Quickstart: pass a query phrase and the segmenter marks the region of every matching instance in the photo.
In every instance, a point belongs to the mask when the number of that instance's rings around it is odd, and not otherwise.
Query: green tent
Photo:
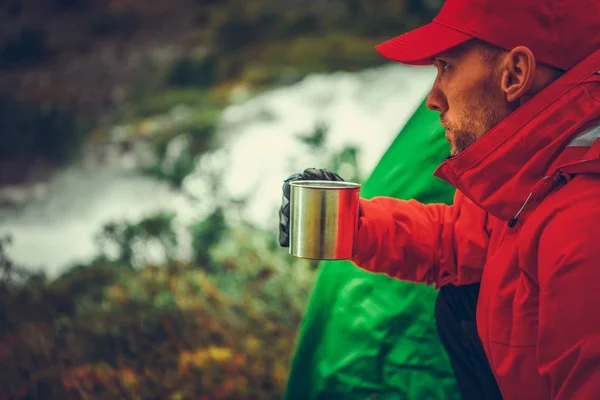
[[[347,261],[322,262],[300,331],[285,394],[286,400],[339,399],[459,399],[449,362],[438,337],[434,317],[436,291],[433,287],[395,280],[384,275],[365,272]],[[384,155],[361,190],[361,196],[367,198],[383,195],[406,199],[414,198],[423,202],[451,202],[454,190],[450,185],[432,176],[434,170],[449,152],[438,114],[427,109],[423,103],[418,108]]]

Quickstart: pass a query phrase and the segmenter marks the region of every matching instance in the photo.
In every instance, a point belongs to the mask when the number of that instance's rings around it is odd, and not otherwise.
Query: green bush
[[[254,43],[258,38],[258,32],[260,27],[256,20],[250,18],[241,10],[237,8],[232,8],[228,13],[226,18],[216,27],[214,32],[215,38],[215,47],[225,54],[234,53],[243,49]]]
[[[341,32],[332,32],[327,34],[312,36],[301,36],[297,38],[272,42],[261,51],[260,60],[264,63],[270,62],[273,69],[277,66],[281,69],[286,68],[293,68],[304,73],[317,72],[327,72],[341,70],[356,70],[381,64],[386,61],[375,50],[375,46],[381,39],[371,39]]]
[[[327,136],[329,128],[326,123],[319,122],[315,126],[312,132],[307,134],[297,134],[296,138],[303,143],[311,147],[311,150],[318,150],[322,149],[326,141]]]
[[[145,261],[136,259],[135,245],[147,245],[151,243],[159,244],[165,255],[167,260],[173,259],[177,246],[177,238],[173,228],[173,224],[174,214],[165,212],[147,217],[136,223],[122,222],[113,222],[105,225],[97,238],[100,248],[104,251],[107,247],[116,249],[118,254],[116,260],[120,263],[127,265],[131,265]]]
[[[194,260],[196,264],[204,266],[212,270],[215,266],[210,254],[210,250],[218,244],[226,233],[227,227],[223,211],[221,208],[218,208],[205,219],[192,225],[190,229],[192,240],[192,246],[194,250]]]
[[[192,87],[171,87],[167,88],[159,88],[152,91],[144,90],[134,97],[129,105],[129,113],[130,118],[134,119],[150,117],[162,114],[166,114],[178,106],[188,106],[196,109],[200,109],[218,115],[218,109],[221,105],[214,102],[210,97],[208,92],[202,88]]]
[[[177,137],[173,140],[184,140],[186,147],[178,155],[167,160],[166,153],[166,149],[170,142],[166,142],[157,146],[156,150],[159,162],[146,170],[145,172],[157,178],[168,182],[176,188],[180,189],[185,178],[194,171],[196,164],[196,158],[192,151],[189,134],[184,136]]]
[[[167,77],[167,84],[171,86],[185,87],[194,86],[205,88],[213,86],[218,80],[217,70],[218,64],[218,57],[212,53],[198,60],[190,57],[185,57],[176,62],[171,68]]]
[[[360,183],[363,181],[358,167],[358,155],[360,151],[359,149],[353,146],[347,146],[333,155],[330,161],[328,168],[333,171],[337,171],[345,180]]]
[[[166,181],[180,189],[184,179],[195,169],[198,156],[214,148],[216,133],[216,124],[219,112],[209,106],[188,109],[190,114],[182,120],[175,122],[163,132],[154,133],[154,147],[157,163],[144,171]],[[176,153],[169,153],[167,148],[175,144]]]
[[[291,9],[284,12],[271,6],[256,7],[247,9],[237,6],[226,9],[225,16],[217,20],[214,27],[214,47],[223,53],[229,55],[274,40],[298,37],[302,35],[319,33],[323,29],[321,20],[314,11],[298,10]]]
[[[345,12],[333,18],[333,25],[339,29],[370,37],[387,37],[396,36],[430,21],[437,13],[443,1],[439,0],[437,5],[434,1],[412,0],[388,0],[375,3],[363,0],[345,0]]]
[[[315,14],[310,12],[304,12],[297,15],[291,15],[282,25],[279,37],[286,38],[307,34],[314,34],[322,30],[321,22]]]
[[[84,128],[82,122],[76,118],[75,110],[53,106],[45,107],[16,101],[7,96],[0,95],[0,159],[16,159],[20,157],[41,157],[56,163],[63,163],[69,161],[77,154],[84,135]]]

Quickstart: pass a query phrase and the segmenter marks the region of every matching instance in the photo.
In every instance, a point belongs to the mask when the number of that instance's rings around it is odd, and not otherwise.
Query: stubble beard
[[[475,101],[471,101],[460,117],[456,118],[456,122],[447,120],[443,115],[441,121],[442,125],[449,131],[448,134],[451,147],[450,152],[451,156],[456,156],[465,150],[490,130],[497,125],[517,108],[501,99],[499,100],[492,95],[493,91],[492,85],[488,82]]]

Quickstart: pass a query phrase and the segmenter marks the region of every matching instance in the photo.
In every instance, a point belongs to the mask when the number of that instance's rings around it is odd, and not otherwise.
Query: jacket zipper
[[[552,188],[555,183],[559,183],[563,184],[569,181],[567,178],[561,171],[557,171],[555,174],[546,176],[537,183],[529,194],[524,202],[520,208],[517,212],[508,222],[508,227],[513,228],[517,223],[520,217],[532,200],[536,197],[543,186],[545,186],[550,179],[554,178],[552,184],[548,190]]]

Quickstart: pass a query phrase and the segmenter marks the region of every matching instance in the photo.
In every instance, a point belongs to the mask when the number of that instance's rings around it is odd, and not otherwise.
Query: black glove
[[[281,247],[289,247],[289,237],[290,201],[290,182],[300,180],[313,180],[336,181],[344,181],[340,176],[333,172],[323,169],[309,168],[304,170],[304,172],[294,174],[285,179],[282,189],[282,202],[279,214],[279,243]]]

